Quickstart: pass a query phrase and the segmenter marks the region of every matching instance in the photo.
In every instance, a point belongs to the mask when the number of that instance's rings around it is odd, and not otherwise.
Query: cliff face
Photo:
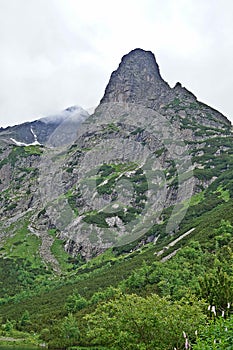
[[[230,159],[232,148],[231,123],[221,113],[198,101],[194,95],[178,83],[172,88],[163,80],[154,56],[151,52],[136,49],[124,56],[117,70],[113,72],[103,98],[92,116],[83,118],[82,123],[67,129],[63,120],[50,136],[50,145],[59,147],[50,147],[38,145],[20,146],[3,142],[0,150],[1,230],[2,250],[9,236],[16,234],[18,225],[26,225],[26,234],[35,235],[42,241],[39,251],[41,257],[47,264],[51,264],[55,271],[59,271],[58,263],[52,254],[50,248],[55,237],[63,240],[65,250],[73,256],[81,255],[86,260],[112,246],[120,246],[137,241],[150,242],[158,238],[158,228],[162,224],[164,235],[170,235],[177,231],[188,207],[187,203],[191,196],[206,188],[231,166]],[[70,128],[77,137],[71,146],[67,140]]]
[[[197,101],[197,98],[178,82],[173,89],[165,82],[161,76],[158,64],[153,53],[149,51],[145,51],[141,49],[135,49],[123,57],[117,70],[113,72],[111,76],[100,104],[119,102],[139,104],[152,109],[168,117],[173,117],[178,112],[184,112],[180,114],[190,119],[194,119],[204,125],[210,125],[218,127],[225,126],[230,126],[229,120],[217,111],[206,105]]]
[[[139,49],[135,49],[123,57],[118,69],[112,73],[110,80],[106,88],[104,96],[100,103],[119,102],[141,103],[146,106],[152,99],[158,107],[167,97],[170,91],[170,87],[162,78],[160,74],[159,67],[152,52]]]

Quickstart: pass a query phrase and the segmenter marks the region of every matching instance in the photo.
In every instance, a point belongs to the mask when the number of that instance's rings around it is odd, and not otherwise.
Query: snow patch
[[[33,144],[30,145],[41,145],[38,141],[37,136],[33,130],[32,127],[30,129],[33,136],[34,136],[34,140]]]
[[[32,143],[27,144],[27,143],[20,142],[14,139],[15,138],[10,138],[11,141],[15,143],[15,145],[20,146],[27,146],[42,145],[37,141],[35,141]]]
[[[16,144],[18,146],[27,146],[27,144],[25,143],[16,141],[14,138],[10,138],[10,140]]]
[[[45,141],[47,146],[57,146],[65,144],[72,143],[76,139],[77,135],[76,133],[79,126],[84,122],[86,118],[88,118],[90,114],[80,106],[72,106],[57,114],[45,117],[39,119],[39,121],[45,124],[54,124],[54,130],[49,137],[49,140]],[[27,143],[19,141],[14,138],[9,138],[13,143],[18,146],[22,146],[43,145],[38,141],[38,137],[33,129],[31,125],[30,130],[33,136],[34,140],[32,143]]]
[[[15,138],[10,138],[10,140],[16,144],[18,146],[27,146],[42,145],[38,142],[37,137],[37,136],[33,130],[31,126],[30,132],[31,130],[31,132],[34,137],[34,142],[32,143],[27,144],[27,143],[20,142],[14,139]]]

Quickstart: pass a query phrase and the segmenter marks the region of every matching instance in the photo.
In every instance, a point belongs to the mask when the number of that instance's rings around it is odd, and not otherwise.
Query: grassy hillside
[[[19,330],[40,332],[42,338],[52,346],[56,346],[56,338],[60,343],[59,330],[71,312],[82,335],[77,338],[79,343],[88,344],[93,342],[86,333],[85,329],[87,320],[84,316],[93,312],[98,304],[101,309],[102,302],[107,302],[121,293],[135,293],[143,298],[155,293],[161,297],[169,297],[171,304],[184,300],[189,305],[195,298],[206,302],[206,306],[202,310],[203,315],[210,316],[207,310],[208,304],[216,306],[216,315],[221,315],[223,310],[231,312],[227,305],[233,303],[233,272],[232,268],[233,250],[233,203],[231,190],[226,188],[227,184],[217,185],[213,183],[207,190],[194,197],[177,234],[169,237],[163,235],[163,228],[166,224],[154,226],[152,230],[158,230],[162,233],[156,244],[150,243],[141,246],[131,252],[128,246],[110,250],[86,263],[67,272],[58,278],[50,271],[45,271],[42,266],[36,266],[29,260],[21,259],[11,254],[8,259],[0,258],[1,274],[4,278],[4,287],[1,291],[1,301],[0,316],[4,326],[9,319]],[[28,313],[30,321],[24,325],[21,324],[25,309]],[[189,234],[173,245],[170,244],[190,229],[194,229]],[[17,239],[23,239],[20,235]]]

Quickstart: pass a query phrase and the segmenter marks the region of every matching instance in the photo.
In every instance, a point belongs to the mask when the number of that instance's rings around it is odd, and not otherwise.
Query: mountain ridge
[[[158,65],[152,52],[136,49],[123,57],[117,70],[113,72],[103,98],[92,116],[78,117],[78,124],[72,125],[72,116],[76,117],[77,108],[82,113],[82,109],[76,107],[63,111],[71,117],[71,123],[60,122],[63,118],[50,125],[49,119],[26,124],[31,138],[25,138],[28,143],[35,142],[35,134],[41,144],[44,139],[49,147],[44,147],[33,145],[19,149],[14,143],[4,148],[0,156],[0,166],[2,201],[4,208],[0,214],[8,226],[11,222],[11,216],[22,215],[25,208],[31,210],[31,224],[27,229],[42,238],[45,246],[49,230],[55,230],[57,236],[64,241],[65,250],[74,256],[80,255],[84,259],[88,259],[115,244],[126,244],[127,240],[138,240],[155,224],[162,222],[163,210],[174,205],[174,215],[181,203],[200,191],[200,188],[207,188],[215,179],[214,170],[206,177],[201,176],[203,167],[209,167],[209,163],[203,163],[201,155],[206,152],[207,144],[211,145],[214,139],[221,139],[219,153],[215,152],[216,157],[229,148],[223,146],[227,139],[231,139],[231,123],[218,112],[197,101],[195,96],[177,83],[173,89],[161,78]],[[179,228],[172,215],[167,234],[174,234]],[[43,123],[45,133],[42,140],[34,128],[35,123]],[[151,169],[147,170],[147,159],[154,164]],[[130,202],[125,195],[124,191],[132,198]],[[153,233],[151,240],[156,239],[157,235]],[[18,187],[18,196],[14,193]],[[180,215],[180,221],[186,211]],[[139,229],[143,222],[143,230]],[[128,184],[125,190],[123,184]],[[138,233],[133,228],[138,227]],[[130,233],[135,231],[135,237]],[[152,213],[156,213],[154,219]],[[13,135],[9,132],[8,137]]]
[[[181,99],[185,100],[185,106],[187,109],[188,103],[202,103],[198,101],[195,95],[184,87],[178,81],[172,89],[161,76],[158,64],[154,55],[151,51],[146,51],[138,48],[124,55],[117,69],[111,75],[109,82],[106,87],[104,95],[99,104],[119,102],[132,103],[140,104],[144,106],[155,110],[164,115],[166,115],[163,107],[172,103],[176,99]],[[221,113],[206,105],[205,106],[209,113],[214,113],[215,117],[226,125],[230,126],[231,122]]]
[[[20,142],[23,146],[35,144],[36,140],[40,144],[49,145],[53,145],[53,141],[51,140],[58,127],[62,124],[64,128],[69,135],[70,139],[67,143],[72,143],[76,137],[76,130],[79,126],[89,115],[89,113],[79,106],[73,106],[67,108],[60,113],[37,119],[32,121],[0,129],[0,140],[5,140],[6,143],[11,141],[15,144],[20,146]]]

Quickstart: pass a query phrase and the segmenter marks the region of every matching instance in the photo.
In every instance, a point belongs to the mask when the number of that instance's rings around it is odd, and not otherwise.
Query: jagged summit
[[[142,77],[148,81],[163,80],[160,74],[160,70],[155,58],[154,54],[150,51],[146,51],[142,49],[138,48],[137,48],[122,57],[122,60],[120,66],[122,67],[123,63],[128,69],[132,68],[132,64],[133,65],[135,70],[138,69],[138,73],[142,75],[140,76]]]
[[[197,100],[196,96],[190,91],[184,87],[182,85],[180,82],[177,82],[174,87],[173,90],[173,91],[177,94],[185,95],[187,99],[188,95],[191,99]]]
[[[161,77],[159,68],[154,55],[151,51],[146,51],[138,48],[133,50],[123,57],[117,70],[112,73],[110,80],[106,88],[104,96],[101,101],[101,103],[112,102],[131,102],[142,103],[150,97],[156,99],[167,94],[170,89],[169,85]]]
[[[153,53],[139,48],[137,48],[123,56],[118,68],[112,73],[103,97],[100,102],[99,111],[104,108],[106,103],[115,103],[117,102],[130,104],[131,103],[140,105],[154,110],[165,116],[169,120],[177,119],[177,115],[182,115],[182,118],[187,117],[189,121],[208,126],[217,127],[230,127],[231,123],[224,115],[210,107],[198,101],[195,95],[187,89],[178,81],[172,89],[168,84],[161,76],[159,66]]]

